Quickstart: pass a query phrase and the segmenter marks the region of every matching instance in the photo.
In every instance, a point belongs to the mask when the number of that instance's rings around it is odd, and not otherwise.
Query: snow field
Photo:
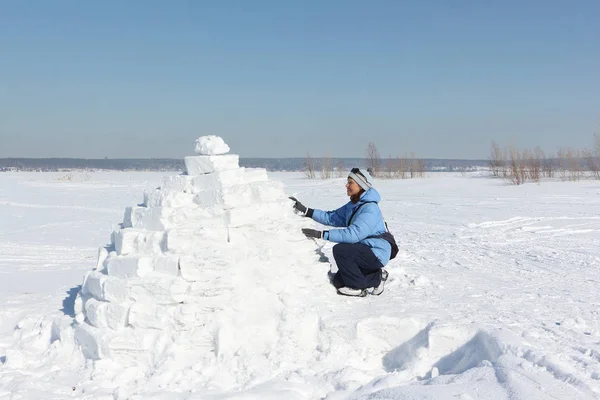
[[[74,324],[69,316],[39,312],[51,303],[57,311],[64,296],[64,288],[52,296],[36,300],[15,296],[1,304],[0,325],[15,321],[0,339],[0,355],[6,360],[0,368],[0,396],[39,398],[41,393],[51,393],[56,397],[157,399],[161,398],[422,399],[599,398],[600,364],[600,319],[598,312],[600,221],[600,189],[592,182],[569,183],[553,182],[515,187],[476,175],[435,174],[421,180],[375,182],[383,196],[382,211],[402,250],[387,268],[391,275],[381,296],[356,299],[337,296],[327,281],[332,244],[305,240],[298,228],[317,225],[292,214],[280,220],[269,220],[264,213],[261,222],[228,229],[226,240],[204,251],[200,240],[183,251],[138,251],[122,256],[101,247],[97,263],[90,257],[87,268],[96,267],[86,278],[74,313],[86,316],[89,322]],[[270,174],[271,178],[285,182],[285,193],[297,196],[306,206],[333,209],[345,201],[342,179],[325,181],[301,179],[301,174]],[[34,247],[11,245],[16,240],[27,240],[17,232],[3,238],[0,265],[6,277],[19,276],[19,270],[43,271],[34,257]],[[61,237],[41,237],[47,247],[46,258],[54,256],[57,265],[71,265],[55,256],[65,252],[76,253],[59,244],[74,231],[57,223]],[[132,271],[133,275],[113,276],[105,271],[109,259],[128,258],[137,260],[113,271]],[[124,326],[118,310],[109,310],[107,303],[129,308]],[[48,212],[35,217],[40,221],[54,217]],[[1,214],[10,224],[16,213]],[[20,182],[10,196],[24,192]],[[142,256],[151,267],[139,269]],[[179,269],[174,273],[172,259],[177,257]],[[23,287],[36,284],[28,275]],[[88,229],[83,225],[75,232],[79,236]],[[35,221],[25,219],[23,224],[35,226]],[[115,194],[125,189],[115,184]],[[123,176],[114,172],[112,182]]]

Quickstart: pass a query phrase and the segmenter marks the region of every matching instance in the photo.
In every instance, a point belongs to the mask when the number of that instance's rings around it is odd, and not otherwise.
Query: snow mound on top
[[[198,138],[195,143],[195,153],[202,155],[216,155],[225,154],[229,152],[230,148],[224,141],[221,137],[213,135],[206,135]]]

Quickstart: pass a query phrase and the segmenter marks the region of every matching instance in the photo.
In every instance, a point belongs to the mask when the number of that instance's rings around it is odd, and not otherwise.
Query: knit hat
[[[349,174],[348,177],[353,179],[360,187],[366,191],[372,187],[373,180],[369,172],[365,169],[353,168]]]

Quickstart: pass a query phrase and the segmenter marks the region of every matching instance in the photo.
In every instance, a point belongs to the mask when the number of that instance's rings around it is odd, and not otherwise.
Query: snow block
[[[190,282],[210,280],[210,279],[215,278],[205,271],[207,267],[214,267],[219,261],[216,259],[211,259],[204,257],[185,256],[180,258],[180,265],[181,277],[185,280]]]
[[[135,206],[133,207],[127,207],[131,210],[125,214],[129,216],[129,220],[125,219],[124,222],[124,227],[128,227],[156,231],[163,231],[165,228],[161,219],[161,212],[162,208],[151,208]]]
[[[74,332],[72,322],[68,317],[64,316],[64,317],[52,321],[50,342],[51,344],[58,341],[62,344],[68,346],[70,349],[74,343]]]
[[[211,276],[211,271],[209,270],[209,274],[205,274],[205,277],[200,280],[193,282],[191,282],[190,289],[189,299],[187,303],[199,306],[205,306],[207,299],[219,299],[223,301],[230,298],[235,289],[230,283],[221,279],[216,282],[207,282],[207,276],[215,280],[215,276]],[[210,310],[213,310],[219,307],[214,307]]]
[[[276,221],[266,221],[261,226],[254,224],[248,224],[229,228],[229,240],[230,244],[245,246],[252,248],[259,246],[272,247],[278,247],[283,242],[287,242],[293,245],[298,252],[301,248],[306,250],[307,254],[311,252],[310,248],[314,248],[314,244],[307,240],[301,232],[301,226],[289,225],[283,230],[280,222]]]
[[[94,326],[98,328],[105,328],[107,327],[115,330],[123,327],[126,325],[128,312],[129,308],[127,304],[117,304],[100,301],[94,298],[89,298],[84,304],[86,319]]]
[[[208,190],[216,190],[226,188],[244,183],[245,175],[245,168],[238,168],[234,169],[221,171],[216,171],[212,173],[199,175],[193,178],[193,186],[197,191]]]
[[[164,207],[151,208],[141,207],[132,207],[130,226],[137,229],[141,229],[157,231],[163,231],[178,227],[187,227],[204,226],[208,227],[215,226],[226,226],[226,220],[223,209],[208,207],[199,207],[195,205],[191,207],[178,208]]]
[[[164,254],[166,255],[161,255],[154,257],[153,261],[154,267],[154,272],[175,276],[179,274],[179,256]]]
[[[106,345],[108,342],[110,337],[114,333],[107,331],[97,329],[87,324],[80,324],[75,327],[75,341],[80,347],[83,354],[87,359],[98,360],[107,357],[109,352]]]
[[[161,253],[165,248],[165,238],[164,232],[157,232],[134,228],[125,228],[117,231],[113,231],[112,236],[112,242],[118,255],[124,255],[140,253],[148,254],[157,253]]]
[[[83,307],[85,299],[83,295],[82,296],[82,291],[79,291],[76,296],[74,302],[74,308],[73,310],[76,315],[84,312],[84,307]]]
[[[228,239],[228,229],[224,226],[222,227],[199,227],[195,229],[179,228],[169,230],[166,234],[166,247],[168,251],[178,253],[192,252],[197,249],[206,247],[207,243],[226,243]]]
[[[187,174],[192,176],[220,171],[229,170],[239,168],[239,156],[234,154],[228,154],[226,155],[210,155],[190,156],[184,157]]]
[[[128,283],[128,288],[132,299],[139,303],[152,304],[178,304],[187,299],[189,291],[189,283],[177,278],[169,278],[162,276],[153,276],[140,279],[130,280]]]
[[[101,300],[103,299],[102,291],[103,291],[102,287],[104,282],[105,274],[97,271],[92,271],[85,276],[84,282],[82,286],[81,293],[85,295],[90,295],[95,297]]]
[[[99,329],[87,324],[81,324],[76,326],[74,335],[76,343],[80,346],[85,357],[92,360],[111,359],[121,363],[126,362],[137,365],[145,360],[140,359],[140,354],[153,350],[162,333],[155,329],[129,328],[125,328],[119,332],[103,329]]]
[[[104,281],[102,288],[103,290],[102,294],[103,294],[102,300],[118,303],[124,302],[130,300],[130,295],[129,290],[127,284],[125,280],[110,276],[107,276]]]
[[[126,284],[124,280],[95,271],[91,271],[86,277],[84,284],[80,293],[85,296],[92,296],[99,300],[119,303],[126,301],[129,297],[129,295]]]
[[[207,190],[199,192],[194,198],[194,202],[199,205],[206,207],[211,207],[218,206],[224,209],[230,209],[230,208],[247,206],[253,202],[253,193],[251,188],[247,185],[238,185],[227,188],[212,190]]]
[[[194,201],[197,204],[206,207],[219,207],[226,210],[237,207],[244,207],[256,203],[273,202],[278,200],[287,199],[283,190],[283,184],[276,182],[266,182],[255,182],[248,184],[242,184],[214,190],[205,190],[200,192],[195,196]]]
[[[227,210],[229,227],[238,227],[250,224],[259,223],[263,224],[264,221],[275,220],[280,220],[286,216],[293,212],[288,201],[283,200],[274,202],[253,204],[246,207],[239,207]]]
[[[107,324],[110,329],[117,330],[125,327],[127,323],[127,318],[130,307],[127,303],[123,304],[107,303],[106,312],[106,318]]]
[[[85,316],[83,312],[79,313],[76,313],[75,316],[75,320],[77,324],[81,324],[85,322]]]
[[[105,264],[108,274],[108,275],[119,278],[123,278],[142,277],[147,275],[153,271],[153,257],[145,256],[124,255],[120,256],[107,258]]]
[[[167,190],[155,189],[149,193],[145,190],[144,195],[144,200],[143,205],[147,207],[169,207],[176,208],[193,206],[194,194]]]
[[[173,320],[180,325],[188,328],[201,327],[214,318],[214,311],[227,307],[223,304],[223,298],[212,298],[204,298],[201,300],[207,300],[199,303],[191,304],[182,304],[177,306],[173,311]],[[209,334],[212,338],[212,333],[210,330],[206,330],[203,334]]]
[[[146,303],[139,303],[135,302],[130,308],[127,323],[136,328],[166,329],[169,324],[170,315],[167,307]]]
[[[98,251],[97,263],[95,269],[98,270],[102,269],[104,261],[105,261],[109,254],[108,251],[109,250],[105,247],[100,247]]]
[[[253,241],[257,237],[261,237],[265,234],[252,226],[239,226],[237,227],[231,227],[229,230],[228,242],[233,244],[246,246]]]
[[[132,227],[131,216],[132,211],[134,207],[133,206],[129,206],[125,208],[122,225],[122,228],[128,228]]]
[[[161,188],[163,190],[175,192],[186,192],[190,190],[193,185],[193,178],[188,175],[177,175],[164,177],[163,176]]]
[[[246,168],[245,170],[244,179],[244,183],[260,182],[269,180],[268,179],[267,173],[266,169],[262,168]]]
[[[189,256],[184,256],[180,258],[180,267],[181,277],[187,281],[192,282],[202,277],[202,271],[204,264],[204,260],[198,260],[197,258]]]
[[[177,209],[170,212],[163,208],[161,216],[165,230],[175,228],[187,228],[191,229],[197,227],[224,227],[227,223],[227,218],[225,212],[222,208],[212,207],[200,207],[195,205],[193,207]]]
[[[287,198],[284,191],[283,184],[279,182],[270,182],[266,181],[264,182],[253,182],[248,185],[251,189],[254,202],[259,203],[267,203],[283,200]]]

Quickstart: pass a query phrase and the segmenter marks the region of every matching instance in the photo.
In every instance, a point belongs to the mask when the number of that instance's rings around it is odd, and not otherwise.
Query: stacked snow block
[[[285,195],[281,184],[269,181],[265,170],[240,168],[238,155],[217,154],[228,150],[228,146],[218,137],[203,137],[197,141],[196,148],[210,153],[185,158],[186,174],[163,178],[161,187],[144,194],[142,205],[126,207],[121,228],[112,233],[110,245],[100,250],[96,268],[86,276],[75,303],[76,322],[75,337],[86,357],[98,359],[121,355],[134,355],[147,350],[152,342],[160,339],[160,332],[187,331],[204,322],[196,310],[209,309],[214,310],[227,304],[225,297],[232,289],[230,282],[218,278],[234,261],[229,254],[238,243],[262,245],[268,232],[269,222],[293,217],[291,202]]]
[[[184,161],[188,175],[199,175],[228,170],[233,170],[239,167],[239,155],[201,155],[199,156],[189,156],[184,158]]]

